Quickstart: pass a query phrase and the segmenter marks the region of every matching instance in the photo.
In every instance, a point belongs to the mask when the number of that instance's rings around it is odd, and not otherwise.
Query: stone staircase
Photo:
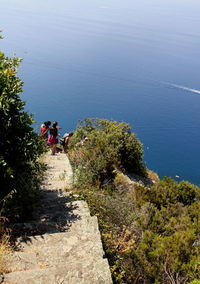
[[[16,243],[18,250],[13,253],[12,258],[12,262],[9,268],[10,272],[4,275],[4,284],[88,284],[112,284],[111,276],[107,259],[105,259],[98,227],[97,216],[91,216],[86,202],[82,201],[76,201],[66,192],[63,189],[71,186],[73,176],[71,167],[66,154],[58,154],[53,156],[49,153],[45,156],[45,160],[48,165],[48,169],[45,175],[44,182],[41,192],[41,202],[34,219],[30,223],[15,224],[15,229],[21,232],[21,236],[18,238]]]

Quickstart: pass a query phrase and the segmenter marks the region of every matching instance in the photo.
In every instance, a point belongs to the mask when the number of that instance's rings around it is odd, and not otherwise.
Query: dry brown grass
[[[148,178],[155,182],[156,183],[160,181],[159,177],[157,173],[153,171],[148,169],[147,171],[148,175]]]
[[[118,190],[126,190],[128,191],[130,187],[131,183],[131,182],[128,177],[124,174],[118,171],[116,171],[116,175],[114,180],[114,184]]]
[[[5,224],[6,219],[4,217],[0,217],[0,274],[2,274],[8,272],[9,268],[8,268],[10,261],[11,247],[9,240],[9,230],[6,229]]]
[[[10,258],[11,248],[9,242],[9,237],[6,235],[5,235],[1,237],[0,242],[0,274],[2,274],[8,272],[8,267],[10,262]]]

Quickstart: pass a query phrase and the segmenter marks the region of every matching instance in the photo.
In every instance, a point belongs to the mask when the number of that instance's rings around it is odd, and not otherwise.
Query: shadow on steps
[[[33,219],[27,222],[11,224],[10,226],[12,230],[13,242],[20,237],[21,241],[25,242],[29,242],[30,236],[34,236],[39,235],[41,236],[45,234],[64,232],[68,231],[72,225],[72,224],[81,219],[80,215],[76,213],[78,207],[70,195],[61,190],[49,190],[43,189],[45,190],[40,190],[41,198],[37,208]]]

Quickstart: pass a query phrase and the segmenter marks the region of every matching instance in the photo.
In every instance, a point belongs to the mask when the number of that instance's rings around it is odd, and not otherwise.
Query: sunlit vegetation
[[[122,173],[131,172],[135,173],[143,178],[147,176],[147,170],[142,160],[142,146],[127,124],[98,119],[86,119],[80,124],[71,141],[69,154],[74,170],[75,177],[74,186],[80,197],[84,198],[88,203],[92,214],[97,215],[106,254],[109,260],[113,277],[114,283],[168,284],[199,283],[200,278],[200,188],[185,181],[178,183],[169,177],[150,185],[137,184],[129,187]],[[85,135],[90,139],[84,143],[79,143]]]
[[[17,76],[20,59],[16,57],[10,58],[6,57],[3,52],[0,52],[0,131],[1,135],[0,144],[0,182],[1,186],[0,193],[0,198],[1,214],[5,215],[10,218],[22,218],[31,213],[39,184],[40,180],[40,175],[42,171],[42,165],[38,162],[38,158],[43,151],[43,145],[40,139],[32,127],[33,119],[24,109],[25,102],[20,99],[20,94],[22,91],[22,81]]]

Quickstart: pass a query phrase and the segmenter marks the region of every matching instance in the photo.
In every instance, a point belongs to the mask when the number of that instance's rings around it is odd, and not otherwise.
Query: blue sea
[[[143,144],[145,162],[148,167],[158,173],[160,177],[170,176],[177,180],[188,180],[193,183],[200,185],[200,174],[199,170],[200,158],[200,8],[200,0],[134,0],[44,0],[1,0],[0,21],[0,30],[3,30],[4,39],[0,41],[0,48],[9,56],[15,54],[23,60],[18,74],[24,82],[24,91],[22,98],[27,102],[26,109],[33,113],[37,123],[36,130],[44,120],[57,120],[62,128],[62,132],[72,131],[80,120],[86,117],[98,117],[128,122]]]

